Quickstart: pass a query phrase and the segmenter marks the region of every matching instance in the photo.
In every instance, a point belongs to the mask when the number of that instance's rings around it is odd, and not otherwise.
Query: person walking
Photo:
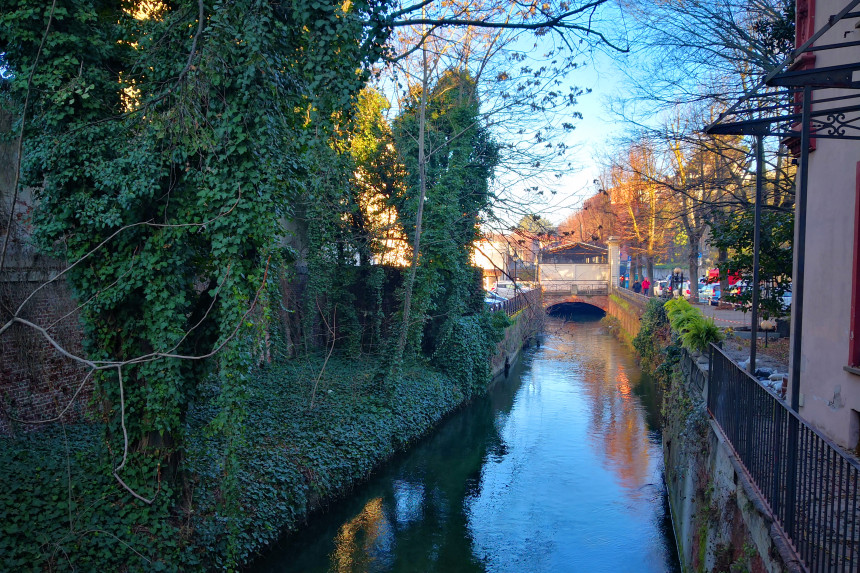
[[[636,293],[640,293],[642,289],[642,285],[637,281],[635,282],[634,282],[632,286],[632,290]]]
[[[651,283],[646,276],[643,280],[641,285],[642,289],[642,293],[649,297],[651,293],[649,290]]]

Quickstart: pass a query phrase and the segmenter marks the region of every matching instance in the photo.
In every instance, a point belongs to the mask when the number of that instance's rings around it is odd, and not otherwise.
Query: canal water
[[[312,519],[307,528],[272,550],[253,569],[260,572],[612,572],[680,572],[662,478],[658,397],[652,382],[640,372],[630,352],[614,339],[592,314],[550,318],[538,347],[525,350],[518,364],[488,394],[446,420],[433,435],[393,461],[349,497]]]

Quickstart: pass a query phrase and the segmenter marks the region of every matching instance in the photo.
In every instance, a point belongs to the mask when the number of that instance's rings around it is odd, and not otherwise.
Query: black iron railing
[[[504,311],[508,316],[512,316],[521,310],[538,302],[540,294],[540,290],[532,290],[518,294],[512,298],[505,301],[492,304],[487,307],[492,312],[500,310]]]
[[[839,572],[860,571],[860,543],[858,496],[860,469],[858,462],[806,423],[774,394],[734,363],[718,348],[712,345],[711,370],[707,398],[708,410],[723,432],[763,498],[769,506],[777,523],[789,539],[808,570],[814,572]]]

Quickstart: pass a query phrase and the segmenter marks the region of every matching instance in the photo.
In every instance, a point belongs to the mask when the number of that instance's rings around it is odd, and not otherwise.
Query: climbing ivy
[[[378,16],[388,3],[248,0],[152,3],[147,13],[137,1],[65,0],[37,5],[24,0],[0,0],[0,51],[9,75],[0,81],[1,105],[13,112],[24,132],[22,184],[36,190],[35,241],[43,251],[72,264],[65,276],[81,305],[86,357],[96,363],[95,424],[74,429],[84,437],[60,448],[56,435],[3,443],[2,458],[11,467],[45,467],[31,482],[18,478],[0,500],[5,515],[39,513],[40,484],[48,480],[52,520],[69,508],[70,537],[43,519],[45,536],[25,534],[9,563],[64,568],[59,552],[82,557],[80,564],[150,569],[235,568],[304,512],[311,492],[321,495],[342,489],[399,446],[413,439],[489,380],[488,359],[508,322],[504,314],[486,314],[469,247],[478,234],[479,213],[488,206],[489,183],[498,160],[498,147],[480,121],[474,79],[462,72],[446,73],[431,92],[431,178],[416,305],[418,319],[410,339],[414,362],[378,397],[375,368],[341,366],[341,386],[325,387],[325,372],[345,357],[383,357],[397,305],[398,273],[369,263],[386,248],[387,231],[367,218],[371,201],[397,215],[395,232],[408,239],[417,206],[413,106],[389,126],[382,120],[383,98],[361,90],[389,32]],[[277,316],[301,315],[279,333],[291,339],[290,366],[277,365],[265,376]],[[302,286],[301,301],[289,300],[281,284]],[[20,535],[21,521],[10,516],[4,535]],[[112,475],[117,466],[127,487],[143,500],[129,496]],[[351,390],[361,393],[353,400],[334,401]],[[367,433],[350,443],[351,427]],[[369,375],[352,385],[359,370]]]
[[[458,383],[463,394],[468,398],[483,391],[491,378],[490,359],[497,351],[496,345],[504,337],[504,330],[510,323],[506,314],[501,311],[493,313],[484,313],[466,316],[446,321],[438,338],[438,344],[433,357],[433,363]]]

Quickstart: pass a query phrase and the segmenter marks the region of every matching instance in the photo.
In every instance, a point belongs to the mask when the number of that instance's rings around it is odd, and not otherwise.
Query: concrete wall
[[[852,262],[855,248],[854,219],[857,189],[857,164],[860,159],[860,142],[836,139],[817,139],[815,150],[810,153],[805,260],[806,272],[800,368],[801,415],[841,446],[852,449],[858,445],[860,428],[860,375],[842,370],[848,363],[851,293],[852,286],[858,278],[853,276]],[[860,47],[815,52],[815,66],[820,67],[860,61]],[[838,23],[816,43],[823,44],[860,40],[860,30],[855,29],[856,19]],[[844,0],[817,0],[815,7],[815,29],[821,28],[830,16],[844,7]],[[823,90],[815,92],[813,101],[848,92],[844,90]],[[822,109],[822,104],[813,104],[813,110]],[[840,106],[855,102],[839,102]]]
[[[704,402],[707,386],[701,392],[691,383],[689,377],[679,374],[672,382],[673,386],[667,390],[663,436],[664,470],[670,508],[683,571],[709,571],[792,572],[801,570],[783,537],[773,523],[772,517],[753,487],[718,427],[708,416]],[[707,363],[693,367],[707,371]]]
[[[574,280],[597,281],[609,282],[610,276],[610,269],[609,264],[586,264],[542,264],[540,267],[540,281],[547,281],[563,280],[567,281]]]
[[[629,339],[635,338],[639,331],[641,317],[648,302],[649,298],[624,289],[611,285],[606,311],[608,315],[618,319],[625,335]]]

